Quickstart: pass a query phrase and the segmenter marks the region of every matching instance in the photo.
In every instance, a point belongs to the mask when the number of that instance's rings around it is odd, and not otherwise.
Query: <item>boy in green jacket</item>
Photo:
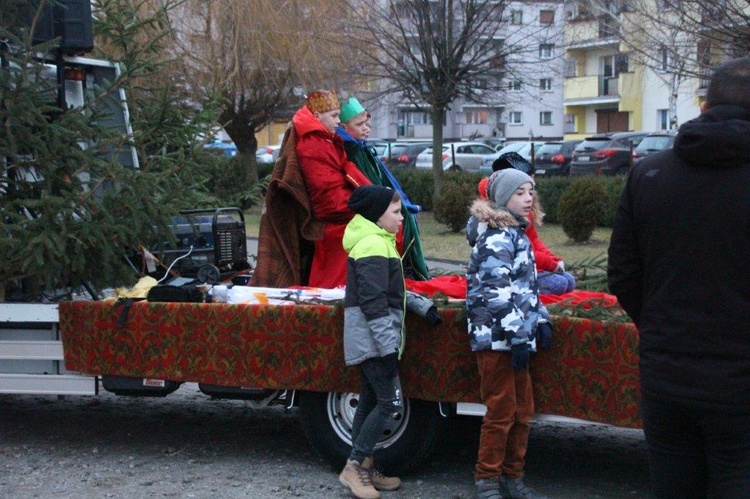
[[[398,359],[404,345],[403,324],[405,312],[405,285],[400,256],[396,248],[396,234],[403,222],[400,195],[394,190],[383,186],[369,185],[356,188],[347,205],[356,214],[346,227],[342,245],[348,254],[347,267],[347,281],[344,302],[344,351],[346,365],[359,365],[361,377],[359,401],[352,426],[352,450],[339,479],[357,497],[363,499],[376,499],[380,497],[378,490],[397,490],[401,485],[401,479],[394,477],[385,477],[374,466],[373,458],[375,446],[388,419],[403,409],[404,402],[397,367]]]

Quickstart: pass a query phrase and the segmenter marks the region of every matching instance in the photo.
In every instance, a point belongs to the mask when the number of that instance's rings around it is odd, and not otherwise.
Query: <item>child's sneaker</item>
[[[499,482],[499,489],[502,493],[502,498],[507,499],[548,499],[548,497],[538,493],[524,484],[522,477],[514,479],[509,479],[505,477],[500,477]]]
[[[498,481],[494,479],[482,479],[475,482],[476,492],[476,499],[503,499]]]

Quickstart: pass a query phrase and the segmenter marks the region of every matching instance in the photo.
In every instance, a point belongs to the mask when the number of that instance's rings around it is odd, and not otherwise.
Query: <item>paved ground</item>
[[[162,497],[214,499],[219,498],[285,498],[344,499],[350,496],[337,480],[338,471],[320,459],[304,437],[299,411],[280,408],[254,409],[249,402],[214,400],[197,391],[195,384],[188,384],[165,398],[119,397],[104,391],[98,396],[68,396],[0,395],[0,497],[17,499],[38,498],[80,499]],[[642,432],[599,425],[534,422],[526,465],[528,483],[554,499],[603,498],[607,499],[648,498],[648,474]],[[433,456],[419,468],[403,478],[402,490],[383,494],[383,499],[465,499],[474,497],[472,476],[478,441],[479,418],[459,417],[446,422],[440,444]]]

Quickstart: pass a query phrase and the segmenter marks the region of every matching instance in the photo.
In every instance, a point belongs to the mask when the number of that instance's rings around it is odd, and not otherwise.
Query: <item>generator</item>
[[[244,215],[239,208],[223,207],[224,208],[181,210],[178,216],[173,217],[173,222],[170,227],[175,239],[174,245],[164,244],[152,251],[162,265],[183,277],[193,277],[205,283],[216,283],[235,273],[249,269]]]

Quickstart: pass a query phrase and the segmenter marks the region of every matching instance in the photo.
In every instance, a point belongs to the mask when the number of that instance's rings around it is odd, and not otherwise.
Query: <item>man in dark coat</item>
[[[608,285],[640,330],[641,410],[649,456],[654,494],[660,498],[750,498],[750,277],[750,70],[750,57],[728,61],[715,70],[699,117],[681,126],[673,149],[650,156],[633,168],[619,203],[609,249]]]

